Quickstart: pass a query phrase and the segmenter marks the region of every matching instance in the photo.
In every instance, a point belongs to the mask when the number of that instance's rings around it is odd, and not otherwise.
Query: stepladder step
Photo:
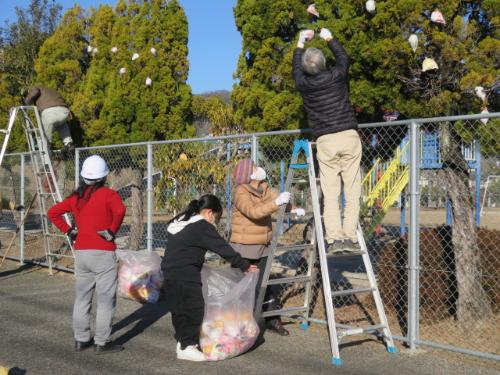
[[[338,337],[343,337],[352,336],[377,332],[385,328],[387,328],[387,326],[383,324],[372,325],[363,327],[353,327],[346,325],[337,323],[336,326],[338,329]]]
[[[359,293],[365,293],[372,292],[376,289],[374,288],[357,288],[353,289],[349,289],[334,291],[332,291],[332,297],[342,296],[353,295]]]

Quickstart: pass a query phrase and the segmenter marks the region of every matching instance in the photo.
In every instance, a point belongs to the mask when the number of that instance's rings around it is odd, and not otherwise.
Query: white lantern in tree
[[[489,118],[481,118],[480,120],[483,124],[487,124],[487,123],[489,120]],[[481,112],[482,114],[486,114],[490,112],[488,110],[485,106]]]
[[[96,55],[98,52],[98,48],[97,47],[93,47],[92,51],[92,55]]]
[[[149,77],[147,77],[145,81],[146,86],[151,86],[152,82],[151,78]]]
[[[119,73],[121,75],[125,74],[127,70],[125,69],[127,68],[124,67],[120,68]]]
[[[414,53],[415,52],[416,52],[418,45],[418,36],[415,34],[411,34],[409,38],[408,37],[408,41]]]
[[[446,24],[446,22],[443,15],[438,8],[431,13],[431,17],[430,18],[432,22],[442,24]]]
[[[485,92],[483,87],[482,86],[478,86],[474,89],[476,94],[484,103],[486,100],[486,92]]]
[[[87,48],[87,52],[90,53],[93,51],[93,48],[90,44]]]
[[[155,57],[157,53],[157,51],[153,46],[150,50],[151,54],[153,54]]]
[[[134,53],[132,56],[132,61],[133,61],[139,58],[139,54],[138,53]]]
[[[425,72],[431,70],[435,70],[439,69],[438,65],[434,59],[432,58],[426,57],[423,62],[422,65],[422,72]]]
[[[320,17],[319,11],[316,9],[315,4],[310,4],[307,9],[307,12],[313,15],[318,18]]]
[[[115,46],[111,48],[111,52],[113,53],[116,53],[118,50],[119,49]]]
[[[369,13],[374,13],[376,8],[376,4],[374,0],[367,0],[365,5],[366,9]]]

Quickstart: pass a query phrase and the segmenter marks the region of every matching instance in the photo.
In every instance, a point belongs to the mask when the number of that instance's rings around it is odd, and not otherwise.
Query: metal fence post
[[[408,287],[408,342],[410,349],[415,349],[418,338],[418,319],[419,300],[418,296],[419,286],[419,207],[419,174],[420,164],[419,151],[420,147],[419,126],[415,121],[410,124],[410,209],[409,232],[408,257],[409,264]]]
[[[153,222],[152,224],[153,216],[153,183],[152,179],[153,171],[153,146],[150,142],[147,145],[147,250],[152,252],[153,238]]]
[[[19,203],[22,208],[20,211],[20,217],[23,218],[25,213],[24,207],[25,201],[25,154],[21,154],[20,159],[21,157],[20,170],[20,203]],[[24,265],[25,253],[25,234],[24,230],[25,228],[23,220],[21,218],[21,223],[19,233],[19,238],[20,260],[19,258],[20,265]]]
[[[258,165],[258,139],[256,135],[254,134],[252,135],[251,144],[251,158],[254,163]]]
[[[75,179],[74,183],[75,189],[77,189],[79,184],[79,177],[80,159],[80,151],[79,149],[75,149]]]

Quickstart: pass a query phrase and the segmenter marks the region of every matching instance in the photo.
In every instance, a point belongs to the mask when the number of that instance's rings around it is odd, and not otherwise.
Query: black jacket
[[[332,39],[327,44],[334,54],[336,59],[336,64],[332,67],[315,75],[310,75],[303,71],[302,66],[302,56],[304,52],[304,48],[296,48],[293,55],[292,74],[295,81],[297,90],[299,91],[303,99],[303,103],[315,138],[326,134],[339,132],[350,129],[357,129],[357,123],[354,112],[349,102],[348,81],[349,58],[346,52],[340,43],[336,40]]]
[[[246,271],[250,265],[249,262],[242,258],[240,254],[234,251],[232,247],[219,235],[214,226],[205,220],[203,219],[194,222],[182,221],[174,222],[174,227],[177,223],[177,231],[171,229],[171,226],[168,227],[167,246],[161,267],[166,280],[181,280],[186,281],[201,282],[201,277],[200,273],[205,259],[205,254],[207,250],[213,251],[229,262],[231,266]]]

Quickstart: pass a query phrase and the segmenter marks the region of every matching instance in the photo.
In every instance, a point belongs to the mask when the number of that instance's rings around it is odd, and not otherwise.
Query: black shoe
[[[344,251],[344,242],[341,240],[334,240],[333,242],[328,244],[326,249],[326,253],[329,255],[335,254],[336,253],[340,253]]]
[[[71,142],[64,146],[61,150],[61,156],[63,160],[65,160],[74,159],[75,147],[73,143]]]
[[[91,347],[94,343],[93,339],[88,340],[90,341],[84,342],[75,341],[75,351],[82,351]]]
[[[287,336],[290,334],[288,330],[284,327],[280,319],[274,319],[266,322],[267,329],[268,329],[280,335],[281,336]]]
[[[359,252],[361,252],[361,248],[358,242],[355,242],[349,239],[345,240],[344,239],[343,250],[346,252],[354,253]]]
[[[94,347],[95,351],[95,353],[99,355],[100,354],[112,353],[121,351],[125,348],[121,345],[117,344],[113,344],[112,342],[109,342],[104,345],[97,345],[97,343]]]

